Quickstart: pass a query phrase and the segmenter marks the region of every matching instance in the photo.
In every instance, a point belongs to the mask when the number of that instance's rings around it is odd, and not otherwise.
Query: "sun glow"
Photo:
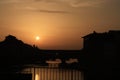
[[[40,37],[38,36],[36,36],[36,40],[40,40]]]

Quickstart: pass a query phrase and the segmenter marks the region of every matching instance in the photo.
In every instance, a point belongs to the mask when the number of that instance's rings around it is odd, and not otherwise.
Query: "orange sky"
[[[98,32],[104,32],[110,30],[116,30],[120,29],[120,4],[120,0],[0,0],[0,40],[3,40],[5,36],[9,34],[13,35],[27,43],[31,44],[31,45],[35,44],[40,47],[38,48],[47,49],[75,49],[77,50],[82,48],[83,46],[83,41],[81,37],[94,31],[94,30]],[[35,38],[36,36],[40,36],[42,38],[38,41],[36,41]]]

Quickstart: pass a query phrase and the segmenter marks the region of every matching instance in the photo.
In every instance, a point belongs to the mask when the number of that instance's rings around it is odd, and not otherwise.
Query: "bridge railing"
[[[77,69],[73,68],[68,68],[64,67],[66,68],[60,67],[55,67],[41,66],[31,66],[33,67],[28,67],[24,68],[24,71],[23,69],[21,73],[28,74],[32,74],[32,80],[84,80],[83,77],[83,72],[79,70],[76,68]]]

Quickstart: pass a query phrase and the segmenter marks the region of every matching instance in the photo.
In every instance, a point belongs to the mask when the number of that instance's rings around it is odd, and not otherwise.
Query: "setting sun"
[[[38,36],[36,36],[36,40],[40,40],[40,37]]]

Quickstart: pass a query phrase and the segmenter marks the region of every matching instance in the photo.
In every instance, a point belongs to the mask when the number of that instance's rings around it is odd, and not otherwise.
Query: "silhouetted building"
[[[109,32],[102,33],[98,33],[94,31],[94,32],[83,37],[84,41],[84,46],[83,50],[84,52],[84,56],[86,60],[85,64],[86,70],[86,77],[85,75],[86,80],[113,80],[118,77],[117,70],[118,72],[120,61],[119,63],[120,47],[120,31],[118,30],[119,31],[114,30],[110,30]]]

